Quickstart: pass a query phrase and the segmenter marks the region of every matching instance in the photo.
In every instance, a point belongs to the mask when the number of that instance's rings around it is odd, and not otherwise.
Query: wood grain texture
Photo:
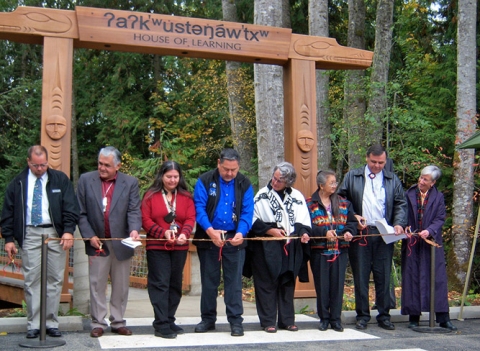
[[[105,42],[109,45],[108,50],[130,51],[168,55],[187,56],[238,61],[256,62],[278,64],[283,64],[287,62],[290,43],[291,29],[240,23],[220,21],[156,14],[83,7],[76,6],[76,10],[79,30],[79,45],[93,45],[105,48]]]

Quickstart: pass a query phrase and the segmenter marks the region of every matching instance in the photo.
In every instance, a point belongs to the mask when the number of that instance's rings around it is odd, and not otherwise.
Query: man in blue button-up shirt
[[[203,239],[194,241],[196,246],[200,262],[202,288],[201,303],[201,315],[202,321],[195,327],[195,332],[205,332],[215,329],[218,288],[220,281],[220,271],[222,267],[225,292],[225,301],[227,318],[231,326],[231,336],[243,336],[242,272],[245,256],[245,238],[252,225],[254,192],[249,180],[239,172],[240,155],[234,149],[224,149],[221,153],[217,164],[217,168],[201,175],[195,186],[194,197],[197,225],[195,239]]]

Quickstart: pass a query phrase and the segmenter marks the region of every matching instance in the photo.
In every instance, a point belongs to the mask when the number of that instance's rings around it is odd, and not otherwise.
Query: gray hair
[[[433,165],[429,165],[429,166],[424,167],[421,172],[421,175],[431,175],[433,181],[439,180],[438,179],[441,177],[442,173],[438,166]]]
[[[235,161],[240,162],[240,157],[239,153],[235,150],[230,148],[225,148],[227,149],[223,149],[220,154],[220,163],[224,163],[222,162],[226,160],[231,161]]]
[[[285,182],[286,187],[290,187],[295,183],[296,177],[296,173],[295,169],[291,163],[287,162],[282,162],[275,166],[272,173],[272,178],[274,173],[278,170],[280,171],[281,177]]]
[[[317,187],[317,191],[320,191],[320,186],[322,185],[326,186],[327,178],[331,176],[337,177],[336,176],[335,172],[329,169],[325,170],[319,170],[316,177]],[[338,187],[330,197],[331,203],[331,208],[333,215],[334,218],[338,218],[339,212],[339,205],[340,199],[337,193],[338,189]]]
[[[102,148],[99,153],[99,157],[101,155],[105,157],[113,156],[113,161],[115,166],[116,166],[121,163],[121,154],[119,150],[112,146],[109,146]]]
[[[331,170],[319,170],[317,174],[316,181],[318,188],[319,189],[320,189],[320,185],[326,185],[327,179],[330,176],[336,176],[335,172]]]

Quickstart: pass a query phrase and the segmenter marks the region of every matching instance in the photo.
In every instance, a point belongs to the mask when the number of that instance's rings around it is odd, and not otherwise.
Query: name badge
[[[52,193],[61,193],[61,189],[52,189]]]

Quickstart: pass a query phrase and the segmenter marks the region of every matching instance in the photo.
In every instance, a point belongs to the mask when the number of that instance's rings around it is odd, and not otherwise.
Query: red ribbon
[[[368,244],[367,237],[365,236],[363,236],[363,230],[361,230],[359,236],[353,238],[352,242],[356,242],[357,241],[362,240],[364,241],[358,244],[360,246],[367,246]],[[367,232],[364,234],[368,235],[368,228],[367,226],[364,230]]]
[[[3,270],[3,275],[5,278],[7,271],[5,270],[9,267],[12,267],[12,273],[19,272],[21,271],[21,268],[19,264],[14,261],[16,260],[12,260],[6,265],[4,265]]]
[[[405,230],[405,234],[406,234],[408,239],[407,248],[408,253],[407,256],[410,256],[412,252],[412,248],[417,242],[418,241],[416,237],[414,237],[412,232],[411,231],[410,227],[406,227]]]
[[[333,249],[335,252],[339,252],[339,246],[338,239],[336,239],[335,242]],[[334,255],[333,253],[333,258],[329,260],[326,261],[328,262],[333,262],[339,257],[340,253],[335,253]]]
[[[96,249],[95,251],[95,255],[89,258],[93,259],[95,257],[106,256],[105,250],[102,248],[103,246],[101,243],[99,249]],[[89,260],[89,261],[91,265],[91,260]]]
[[[416,237],[412,235],[410,236],[408,236],[408,241],[407,248],[408,252],[407,256],[410,256],[412,252],[412,248],[418,241]]]
[[[220,247],[219,254],[218,262],[219,261],[221,261],[222,257],[223,248],[227,243],[227,242],[232,240],[232,238],[229,238],[224,240],[224,244]]]
[[[168,251],[174,250],[175,243],[175,239],[170,239],[166,241],[165,241],[164,245],[164,249]]]
[[[102,255],[106,255],[105,250],[104,250],[100,248],[100,249],[95,250],[95,254],[94,257],[97,257]]]
[[[283,247],[284,251],[286,256],[288,256],[288,253],[287,246],[289,243],[290,242],[286,242]]]

